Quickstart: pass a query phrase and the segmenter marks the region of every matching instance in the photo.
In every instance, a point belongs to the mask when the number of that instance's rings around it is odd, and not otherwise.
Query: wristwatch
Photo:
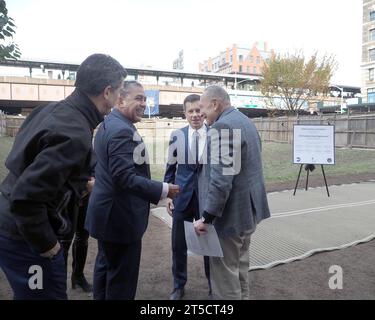
[[[210,222],[206,221],[206,219],[203,215],[201,218],[201,219],[204,224],[210,224]]]

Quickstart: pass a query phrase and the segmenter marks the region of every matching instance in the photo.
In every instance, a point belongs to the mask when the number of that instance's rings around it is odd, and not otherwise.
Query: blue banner
[[[159,90],[145,90],[145,94],[147,98],[147,102],[146,103],[147,105],[144,112],[144,115],[149,116],[159,115]]]

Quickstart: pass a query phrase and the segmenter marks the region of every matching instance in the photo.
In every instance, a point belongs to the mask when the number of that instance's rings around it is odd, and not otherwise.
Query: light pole
[[[244,82],[248,81],[248,79],[240,80],[242,81],[237,82],[237,78],[235,77],[234,89],[235,91],[235,102],[237,105],[237,85]]]
[[[249,79],[245,79],[238,82],[237,83],[237,78],[235,78],[235,86],[234,87],[236,91],[237,89],[237,85],[241,83],[249,81]]]
[[[344,109],[345,109],[344,102],[344,89],[343,87],[339,87],[334,85],[329,86],[332,87],[336,88],[340,90],[341,100],[341,105],[340,110],[342,114]]]

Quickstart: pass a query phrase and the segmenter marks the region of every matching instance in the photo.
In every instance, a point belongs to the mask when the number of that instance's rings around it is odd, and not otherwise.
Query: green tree
[[[0,60],[11,59],[16,59],[20,58],[21,54],[18,45],[13,42],[12,40],[15,33],[15,29],[16,27],[12,18],[8,16],[8,11],[6,7],[6,4],[4,0],[0,0]]]
[[[281,98],[288,110],[297,113],[306,101],[320,101],[328,95],[330,81],[335,70],[336,70],[337,64],[334,57],[326,55],[319,59],[317,53],[313,54],[308,61],[301,52],[295,54],[277,55],[272,57],[264,66],[262,70],[261,92],[266,98],[267,104],[272,107],[279,107],[277,101]]]

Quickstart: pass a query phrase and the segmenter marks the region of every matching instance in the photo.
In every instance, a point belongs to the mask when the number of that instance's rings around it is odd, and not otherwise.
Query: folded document
[[[195,254],[199,255],[217,257],[223,257],[223,253],[220,244],[217,233],[213,225],[207,223],[208,231],[205,235],[198,235],[195,231],[193,223],[184,221],[185,235],[187,247],[189,251]]]

